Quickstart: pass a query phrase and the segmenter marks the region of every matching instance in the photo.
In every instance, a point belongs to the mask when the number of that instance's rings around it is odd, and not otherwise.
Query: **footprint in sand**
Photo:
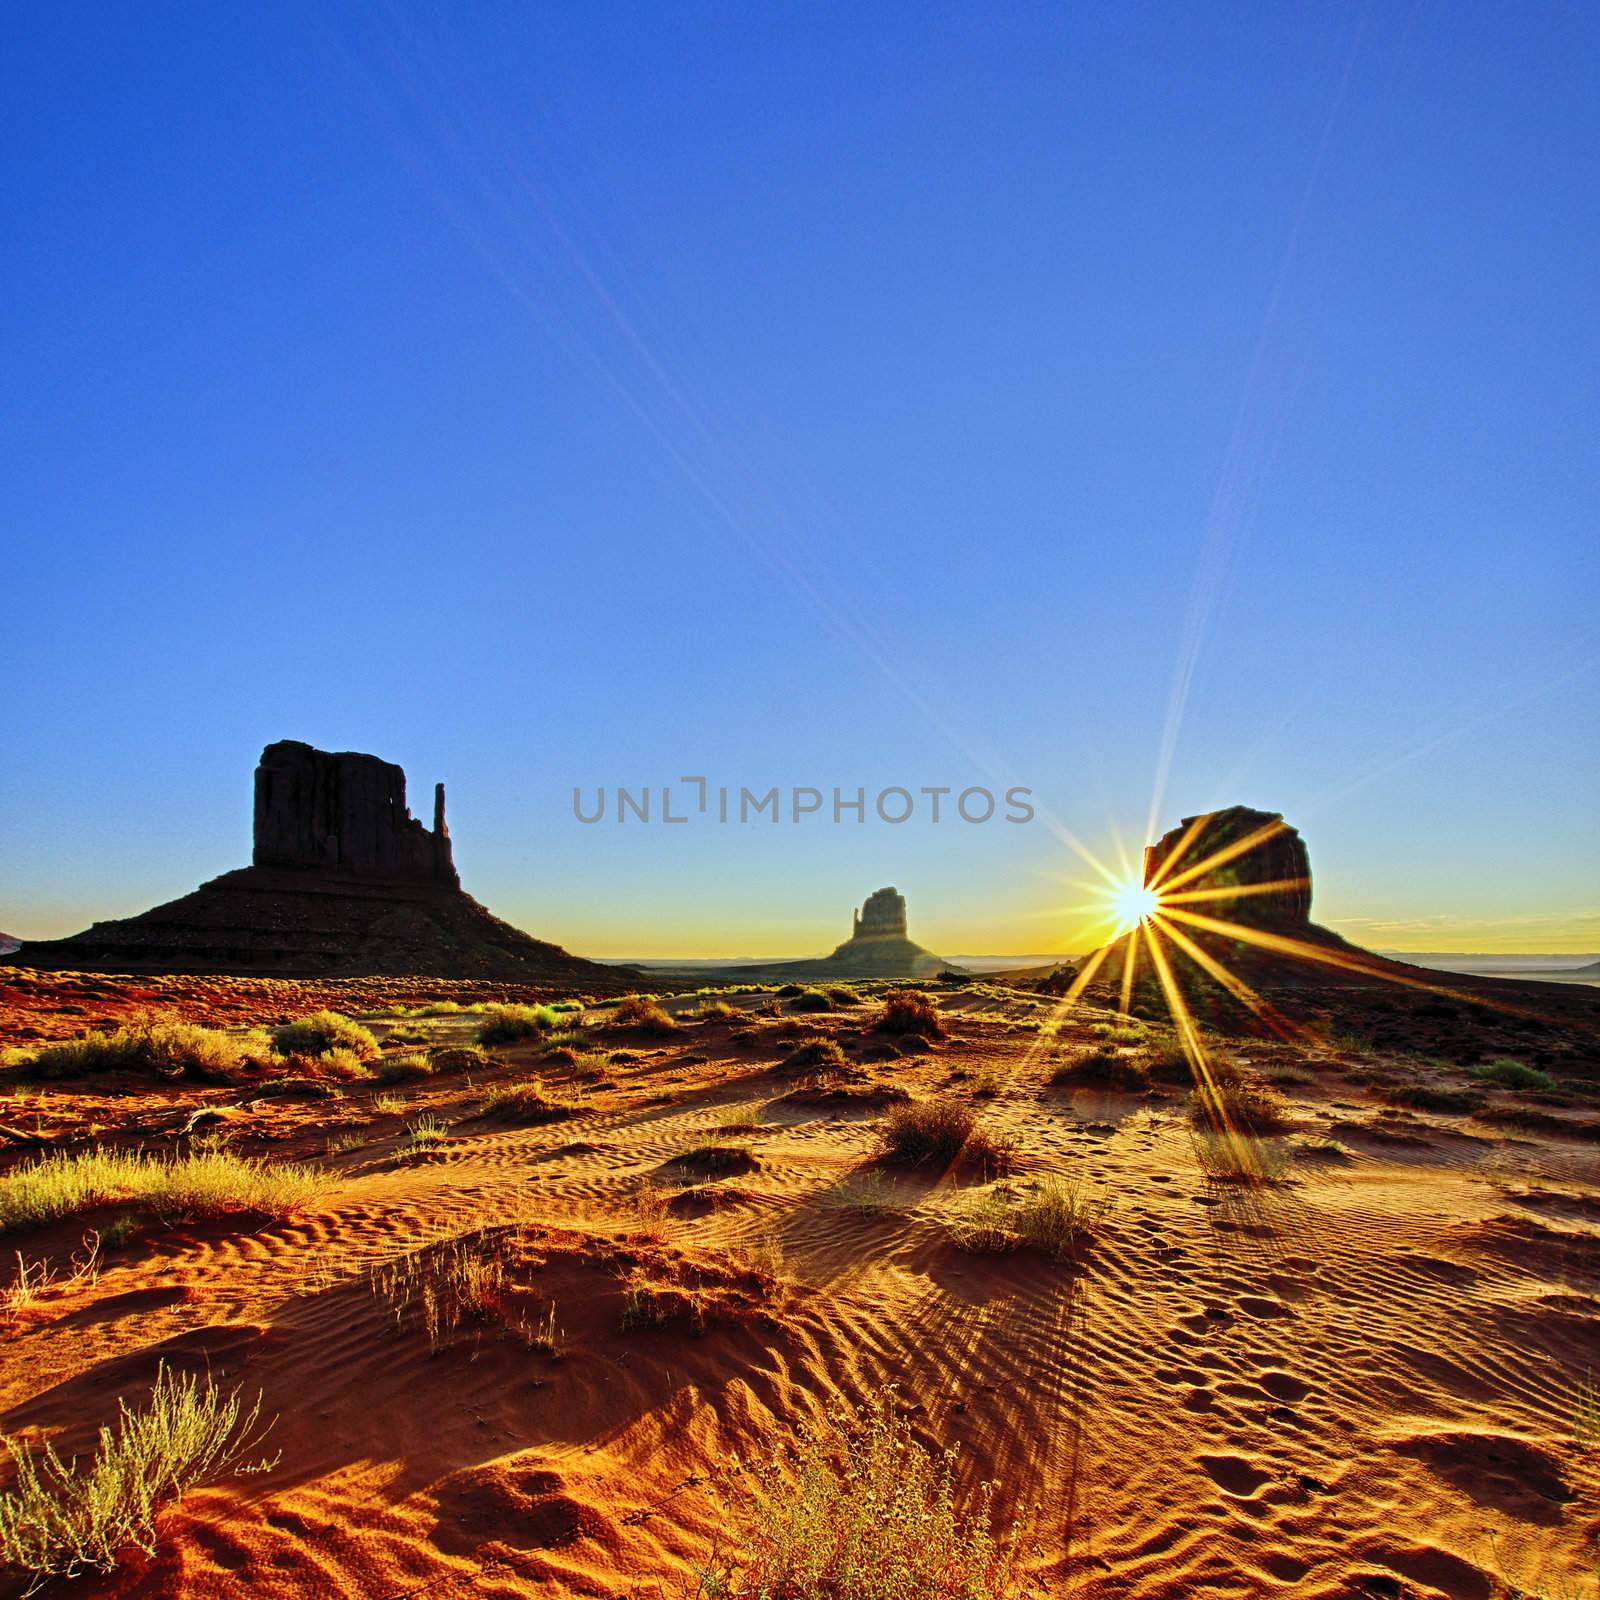
[[[1243,1457],[1227,1455],[1202,1455],[1196,1458],[1202,1468],[1225,1494],[1238,1499],[1249,1499],[1264,1485],[1272,1481],[1274,1475],[1265,1471]]]
[[[1293,1404],[1303,1400],[1310,1391],[1310,1386],[1288,1373],[1278,1370],[1268,1370],[1258,1374],[1256,1382],[1277,1400]]]
[[[1239,1309],[1249,1315],[1259,1318],[1276,1318],[1291,1315],[1291,1308],[1282,1300],[1274,1297],[1243,1295],[1236,1302]]]

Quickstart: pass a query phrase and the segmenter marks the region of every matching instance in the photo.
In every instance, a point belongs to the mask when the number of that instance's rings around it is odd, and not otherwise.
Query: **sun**
[[[1157,911],[1160,905],[1160,895],[1140,882],[1130,881],[1116,887],[1111,894],[1111,907],[1125,928],[1130,928],[1140,923]]]

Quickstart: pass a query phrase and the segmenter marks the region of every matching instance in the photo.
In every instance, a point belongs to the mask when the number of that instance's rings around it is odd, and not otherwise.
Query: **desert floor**
[[[1600,1559],[1600,1443],[1591,1368],[1600,1368],[1600,1157],[1594,1100],[1579,1091],[1530,1116],[1528,1094],[1493,1089],[1475,1114],[1408,1107],[1394,1085],[1468,1083],[1461,1069],[1379,1051],[1262,1041],[1218,1044],[1288,1099],[1292,1128],[1264,1143],[1269,1182],[1243,1185],[1206,1175],[1177,1084],[1134,1093],[1048,1082],[1073,1053],[1106,1045],[1136,1059],[1150,1031],[1081,1005],[1052,1035],[1048,1004],[983,985],[939,997],[948,1038],[896,1056],[871,1029],[875,999],[799,1017],[769,994],[720,995],[738,1014],[699,1021],[700,998],[669,1000],[681,1031],[659,1039],[607,1028],[605,1010],[579,1014],[604,1070],[530,1041],[495,1048],[496,1063],[389,1085],[347,1081],[320,1098],[127,1078],[10,1084],[0,1099],[0,1167],[97,1144],[176,1150],[201,1137],[244,1154],[314,1163],[332,1178],[322,1198],[290,1221],[138,1227],[74,1281],[70,1262],[102,1215],[0,1237],[12,1285],[21,1259],[55,1275],[3,1325],[0,1430],[86,1453],[121,1395],[139,1397],[163,1361],[261,1396],[275,1467],[194,1491],[164,1516],[158,1554],[67,1586],[82,1596],[612,1596],[690,1594],[725,1525],[718,1484],[781,1444],[832,1395],[859,1399],[890,1380],[928,1443],[960,1445],[961,1481],[998,1480],[1000,1506],[1023,1524],[1025,1590],[1058,1596],[1594,1596]],[[876,1161],[887,1096],[958,1097],[1017,1152],[1010,1186],[1063,1174],[1108,1205],[1094,1243],[1075,1260],[961,1250],[950,1233],[995,1179],[976,1169],[887,1168]],[[462,1234],[493,1245],[530,1316],[463,1324],[435,1354],[416,1316],[394,1316],[374,1280],[412,1251]],[[571,1115],[528,1127],[481,1114],[487,1089],[534,1073]],[[361,995],[372,1031],[442,1048],[471,1040],[476,1017],[384,1018],[380,981]],[[856,1066],[829,1090],[780,1069],[799,1042],[833,1036]],[[95,996],[20,1033],[59,1034],[121,1009],[113,979]],[[274,1020],[291,996],[279,991],[206,1013],[228,1024]],[[660,1321],[624,1326],[642,1283]],[[553,1341],[526,1333],[553,1306]]]

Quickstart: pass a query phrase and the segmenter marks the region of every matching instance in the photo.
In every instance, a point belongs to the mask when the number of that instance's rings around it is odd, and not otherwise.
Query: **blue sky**
[[[1319,917],[1368,944],[1416,948],[1597,950],[1596,297],[1599,17],[1590,6],[1408,6],[550,6],[41,7],[14,20],[0,80],[0,171],[12,226],[0,242],[0,512],[5,530],[7,714],[0,728],[0,928],[41,937],[139,910],[248,859],[250,768],[272,738],[375,751],[408,767],[417,811],[443,777],[466,886],[505,917],[584,952],[796,953],[836,943],[865,893],[891,881],[909,895],[914,935],[946,951],[1076,949],[1085,870],[1048,826],[580,827],[572,786],[663,784],[690,772],[750,787],[1017,783],[1097,853],[1156,824],[1232,801],[1283,811],[1311,845]]]

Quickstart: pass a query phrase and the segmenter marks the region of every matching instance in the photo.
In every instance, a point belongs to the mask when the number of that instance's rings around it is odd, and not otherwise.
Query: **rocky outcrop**
[[[863,939],[904,939],[908,938],[906,905],[905,898],[892,887],[886,887],[876,891],[868,897],[859,911],[852,914],[852,941]]]
[[[298,741],[280,741],[266,747],[255,773],[253,865],[260,867],[306,868],[459,886],[444,818],[444,784],[435,787],[433,831],[411,816],[407,806],[405,773],[401,767],[368,754],[323,752]]]
[[[1282,815],[1236,805],[1216,812],[1186,818],[1144,851],[1144,885],[1181,894],[1203,891],[1207,898],[1193,903],[1196,909],[1214,916],[1259,927],[1293,931],[1309,924],[1312,888],[1309,854],[1298,832],[1284,822]]]
[[[598,994],[637,986],[637,972],[583,960],[500,921],[460,887],[444,817],[444,785],[436,786],[432,830],[408,814],[404,770],[369,754],[324,752],[295,740],[267,745],[255,774],[253,864],[210,880],[191,893],[134,917],[102,922],[66,939],[26,942],[3,959],[20,966],[56,969],[297,977],[421,976],[567,985]]]

